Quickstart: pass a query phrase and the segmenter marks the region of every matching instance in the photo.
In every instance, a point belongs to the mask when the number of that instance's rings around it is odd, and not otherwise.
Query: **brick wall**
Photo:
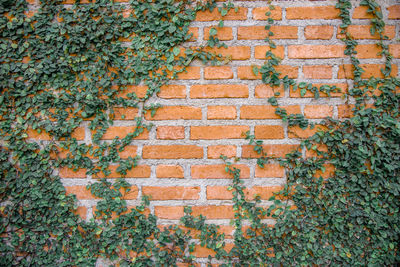
[[[152,129],[143,133],[122,153],[123,157],[139,155],[142,159],[137,167],[128,172],[127,179],[133,186],[132,190],[126,197],[130,206],[138,204],[143,193],[152,196],[150,211],[158,216],[162,224],[173,224],[182,216],[184,205],[191,205],[195,215],[202,214],[221,225],[225,233],[232,234],[233,227],[228,225],[233,213],[230,192],[226,190],[231,180],[219,158],[220,154],[230,157],[244,157],[237,165],[248,189],[249,196],[260,194],[264,206],[268,205],[267,199],[285,183],[285,172],[276,164],[271,164],[262,169],[256,166],[255,154],[244,138],[244,132],[249,131],[258,139],[264,140],[266,151],[282,156],[300,142],[276,116],[273,107],[266,101],[275,91],[261,83],[260,77],[253,74],[252,65],[262,65],[268,47],[263,39],[267,36],[265,30],[267,5],[265,1],[234,1],[239,8],[236,14],[232,9],[224,19],[224,27],[218,30],[218,38],[227,42],[228,48],[216,49],[220,54],[232,56],[232,61],[224,66],[205,66],[197,61],[168,86],[163,87],[157,99],[151,100],[162,105],[154,117],[145,117],[155,125]],[[273,38],[277,45],[273,52],[284,60],[278,70],[292,78],[317,84],[334,84],[345,90],[352,84],[349,80],[349,58],[344,55],[345,46],[340,40],[338,10],[334,8],[335,1],[272,1],[277,8],[271,13],[276,22],[272,29],[275,34]],[[349,107],[345,106],[340,94],[335,94],[333,98],[312,99],[308,93],[302,98],[298,91],[294,92],[277,88],[280,93],[279,102],[291,112],[303,114],[316,122],[327,116],[342,118],[348,115]],[[380,76],[379,66],[383,63],[381,56],[377,56],[378,48],[374,43],[377,36],[370,36],[368,15],[365,8],[356,7],[352,12],[353,24],[348,30],[361,44],[357,47],[358,57],[366,70],[363,77]],[[84,171],[75,172],[63,168],[60,172],[68,193],[76,193],[80,204],[79,213],[89,219],[97,200],[85,189],[87,184],[96,181],[96,177],[87,177]],[[399,35],[400,4],[395,0],[377,1],[382,5],[389,45],[394,57],[393,75],[397,75],[400,54]],[[215,12],[200,12],[191,27],[194,38],[184,46],[193,47],[203,44],[208,37],[210,28],[218,23],[220,16]],[[115,124],[105,134],[104,139],[111,139],[116,136],[123,136],[134,129],[134,117],[138,109],[117,109]],[[88,129],[81,128],[76,133],[76,137],[88,141],[91,133]],[[129,90],[143,96],[146,90],[144,86],[132,86]],[[301,131],[296,128],[291,130],[301,137],[309,136],[313,131]],[[199,249],[198,254],[208,256],[207,251]],[[116,173],[112,173],[110,178],[117,178]]]

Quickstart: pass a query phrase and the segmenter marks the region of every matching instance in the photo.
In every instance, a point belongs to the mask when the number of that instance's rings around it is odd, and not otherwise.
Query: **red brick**
[[[165,85],[160,88],[160,92],[157,95],[158,97],[168,99],[181,98],[185,98],[186,96],[186,86],[182,85]]]
[[[254,199],[254,195],[258,195],[261,199],[266,200],[273,196],[273,193],[277,193],[284,188],[281,186],[253,186],[253,187],[245,189],[245,195],[247,199]],[[228,186],[207,186],[207,199],[214,200],[229,200],[233,198],[232,190],[230,191],[228,190]]]
[[[275,96],[279,98],[284,96],[284,88],[282,85],[278,87],[272,88],[271,86],[264,84],[259,84],[261,85],[257,85],[255,89],[255,97],[258,98],[267,98],[271,97],[275,95],[275,93],[280,93],[280,95],[279,96]]]
[[[50,134],[49,134],[42,129],[40,133],[36,130],[31,129],[33,128],[28,128],[26,132],[28,136],[28,138],[39,140],[44,140],[46,141],[55,139],[55,138],[50,136]],[[78,140],[83,140],[85,137],[85,129],[82,127],[77,127],[71,134],[71,138],[75,138]]]
[[[75,171],[74,170],[67,167],[62,167],[64,168],[60,168],[59,172],[59,176],[63,178],[86,178],[86,169],[79,169]]]
[[[347,93],[348,85],[345,83],[334,83],[330,84],[326,84],[327,85],[333,86],[334,85],[342,90],[341,92],[333,93],[331,93],[331,97],[338,97],[342,96],[346,91]],[[290,91],[290,97],[299,98],[309,98],[314,97],[312,93],[308,91],[306,93],[304,96],[301,96],[300,92],[300,88],[295,91],[294,92],[292,88]],[[320,97],[328,97],[327,94],[321,92],[320,95]],[[319,87],[325,84],[313,84],[313,86]]]
[[[235,119],[236,117],[236,107],[234,106],[208,106],[207,111],[207,119]]]
[[[255,171],[255,177],[258,178],[274,178],[276,177],[283,178],[284,176],[285,171],[283,167],[278,164],[266,164],[263,169],[258,166],[256,166]]]
[[[264,29],[266,28],[263,26],[246,26],[242,27],[238,27],[238,40],[260,40],[264,39],[269,36],[268,35],[268,31]],[[274,36],[270,36],[270,39],[297,39],[298,37],[298,30],[296,26],[271,26],[271,30],[274,34]]]
[[[202,117],[202,113],[201,108],[197,107],[187,106],[163,106],[157,110],[154,116],[152,118],[150,112],[147,112],[144,117],[148,120],[177,120],[181,119],[186,120],[200,120]]]
[[[253,19],[256,20],[267,20],[268,18],[268,16],[266,14],[267,12],[271,12],[271,13],[269,17],[273,19],[276,20],[281,20],[282,18],[282,8],[278,6],[274,6],[274,9],[272,10],[269,9],[269,7],[258,7],[253,9]]]
[[[249,90],[247,85],[239,85],[217,84],[207,84],[205,85],[193,85],[190,90],[190,97],[193,98],[247,98],[249,95]]]
[[[251,48],[248,46],[230,46],[226,48],[223,47],[219,48],[215,47],[213,48],[207,47],[203,50],[210,52],[217,54],[215,55],[220,55],[224,57],[228,57],[232,59],[233,60],[245,60],[250,59],[251,53]]]
[[[157,139],[171,140],[184,139],[185,137],[185,130],[183,126],[161,126],[157,127]]]
[[[208,11],[201,11],[197,12],[195,21],[208,21],[229,20],[246,20],[247,18],[247,8],[241,7],[239,7],[237,12],[236,13],[234,9],[229,10],[226,16],[222,16],[216,8],[212,11],[206,10]]]
[[[233,77],[233,72],[230,66],[210,66],[210,67],[206,67],[204,70],[204,78],[207,79],[232,79]]]
[[[78,206],[76,210],[74,211],[74,215],[75,214],[81,217],[81,219],[86,220],[87,216],[87,208],[83,206]]]
[[[333,26],[325,25],[312,25],[310,26],[306,26],[304,30],[304,35],[306,39],[314,40],[319,39],[324,40],[328,40],[332,38],[333,34]]]
[[[383,55],[378,55],[382,50],[378,45],[374,44],[358,44],[355,49],[357,53],[356,57],[359,58],[381,58],[382,56]]]
[[[225,165],[220,164],[222,165],[195,165],[191,166],[191,175],[193,179],[229,179],[233,178],[233,176],[227,172],[226,173],[225,166]],[[246,165],[241,164],[233,165],[233,167],[235,167],[241,170],[240,177],[241,178],[249,178],[250,176],[250,170],[248,166]]]
[[[74,186],[67,186],[65,187],[67,195],[72,194],[76,195],[77,199],[82,200],[88,200],[95,199],[95,196],[91,194],[90,190],[86,188],[86,185],[76,185]],[[138,195],[138,188],[135,186],[131,186],[130,191],[126,193],[122,191],[120,192],[123,193],[123,198],[126,199],[136,199]]]
[[[333,6],[312,6],[308,7],[287,7],[286,10],[286,18],[289,19],[326,19],[324,20],[331,19],[339,19],[339,15],[340,11]]]
[[[151,169],[150,166],[146,165],[139,165],[135,167],[134,166],[131,170],[127,170],[127,174],[124,176],[127,178],[149,178],[151,173]],[[123,176],[120,174],[116,172],[118,166],[113,165],[108,167],[111,172],[110,175],[107,176],[107,178],[120,178]],[[97,174],[93,174],[93,178],[105,178],[105,176],[102,171]]]
[[[137,156],[137,146],[136,146],[129,145],[125,147],[123,151],[119,152],[119,156],[124,159],[127,159],[129,156],[133,158]]]
[[[337,58],[344,57],[344,53],[345,45],[290,45],[288,48],[288,57],[291,58],[303,59],[326,58]]]
[[[142,189],[143,195],[147,195],[151,197],[151,200],[194,200],[199,199],[200,187],[197,186],[195,187],[169,186],[158,187],[156,186],[144,186]]]
[[[143,159],[176,159],[203,158],[203,148],[198,146],[192,145],[156,145],[152,146],[143,146]]]
[[[154,208],[155,214],[158,218],[163,219],[180,219],[184,214],[184,207],[182,206],[155,206]]]
[[[217,29],[217,34],[213,37],[215,37],[222,41],[232,40],[233,38],[233,32],[231,27],[215,27],[213,28]],[[204,40],[209,40],[210,37],[209,32],[212,27],[205,27],[204,30]]]
[[[374,17],[372,14],[367,12],[368,8],[367,6],[358,6],[357,8],[356,6],[353,12],[352,18],[357,19],[370,19]]]
[[[388,17],[388,19],[400,19],[400,5],[395,5],[391,6],[387,8],[389,12]]]
[[[311,66],[303,66],[303,73],[305,78],[314,79],[331,79],[332,77],[332,66],[326,65],[313,65]]]
[[[184,172],[182,167],[178,165],[158,165],[156,168],[156,176],[159,178],[184,178]]]
[[[330,118],[333,114],[333,108],[332,106],[324,105],[306,105],[304,109],[304,115],[308,118],[324,118],[329,116]]]
[[[207,217],[207,219],[226,219],[233,218],[234,214],[232,206],[228,205],[212,206],[192,206],[192,216],[198,216],[201,214]],[[163,219],[180,219],[184,214],[184,206],[155,206],[155,214],[158,218]]]
[[[113,126],[109,127],[103,136],[102,139],[106,140],[110,140],[113,139],[118,136],[118,137],[122,138],[126,136],[127,134],[135,132],[136,126]],[[147,129],[144,129],[142,133],[134,139],[148,139],[149,135],[149,133]]]
[[[252,66],[239,66],[237,70],[238,76],[238,78],[244,80],[248,80],[261,79],[261,75],[262,74],[258,73],[257,77],[253,72]],[[289,78],[297,78],[298,74],[298,67],[296,67],[285,65],[280,65],[275,67],[276,70],[281,73],[281,77],[288,75]]]
[[[351,110],[355,107],[354,105],[350,105],[344,104],[346,105],[338,105],[338,117],[341,118],[348,118],[352,117],[353,111]]]
[[[192,34],[192,37],[187,41],[195,41],[197,40],[199,36],[198,29],[197,27],[189,27],[188,34],[188,35]]]
[[[274,49],[272,49],[268,46],[255,46],[255,58],[258,59],[265,59],[267,51],[271,51],[274,55],[282,59],[283,57],[284,59],[284,46],[278,46]]]
[[[184,71],[178,74],[177,77],[178,80],[193,80],[200,79],[200,67],[190,66],[186,68],[186,71]]]
[[[208,146],[207,151],[208,158],[213,159],[219,159],[221,155],[223,155],[229,158],[237,156],[236,155],[236,146],[232,145],[215,145],[213,146]]]
[[[400,58],[400,44],[392,44],[390,45],[389,46],[389,51],[395,59],[396,58]]]
[[[117,107],[115,108],[114,109],[114,115],[112,118],[116,120],[133,120],[139,115],[138,110],[137,108],[127,107],[128,108]]]
[[[354,39],[379,39],[379,35],[377,32],[375,35],[371,35],[370,30],[370,25],[350,25],[347,30]],[[393,39],[395,36],[395,26],[389,25],[390,26],[385,26],[385,30],[383,34],[387,36],[388,36],[389,39]],[[339,27],[338,31],[337,38],[344,38],[344,34],[340,34],[341,29]]]
[[[245,137],[244,132],[249,131],[249,126],[240,126],[231,125],[227,126],[191,126],[190,132],[190,139],[192,140],[205,139],[209,140],[214,139],[239,139]]]
[[[372,77],[379,78],[383,78],[383,75],[379,69],[384,68],[384,65],[378,64],[360,64],[360,67],[364,69],[365,72],[361,75],[363,79]],[[353,78],[353,65],[349,64],[347,64],[339,66],[338,77],[340,79],[349,79]],[[396,76],[398,68],[396,64],[392,64],[392,69],[391,76]]]
[[[283,144],[275,144],[271,145],[263,145],[264,152],[266,152],[268,156],[282,157],[296,149],[298,147],[297,145]],[[261,157],[259,156],[261,155],[254,151],[254,146],[250,145],[244,145],[246,146],[242,146],[242,157],[245,158],[256,158]]]
[[[312,129],[308,128],[304,129],[302,129],[298,126],[288,127],[288,137],[291,138],[298,138],[303,139],[308,138],[312,136],[317,132],[320,130],[324,130],[326,128],[322,126],[316,126]]]
[[[274,106],[266,105],[260,105],[258,106],[242,106],[240,112],[240,118],[243,119],[279,119],[280,117],[274,113],[276,109]],[[294,105],[292,106],[282,106],[282,108],[286,109],[288,112],[288,114],[296,114],[301,113],[300,106]]]
[[[282,126],[274,125],[258,125],[256,126],[255,127],[255,137],[258,139],[283,139],[284,137],[284,130]]]

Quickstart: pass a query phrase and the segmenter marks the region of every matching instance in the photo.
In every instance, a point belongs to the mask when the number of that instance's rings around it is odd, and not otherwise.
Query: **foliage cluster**
[[[27,16],[28,7],[25,0],[1,0],[0,5],[0,91],[1,178],[0,183],[1,220],[0,233],[0,264],[6,266],[49,266],[94,265],[100,256],[123,266],[173,266],[180,262],[192,264],[195,259],[191,254],[196,244],[189,229],[197,229],[200,244],[215,251],[214,259],[226,266],[315,265],[393,265],[400,262],[399,239],[400,101],[400,79],[389,76],[392,59],[383,33],[384,21],[378,4],[372,0],[360,1],[372,15],[371,32],[380,35],[378,43],[386,60],[382,78],[361,79],[362,69],[355,55],[356,42],[347,32],[350,21],[351,0],[338,0],[346,51],[354,67],[352,86],[345,95],[347,102],[354,106],[352,117],[345,120],[325,119],[326,129],[303,141],[297,150],[281,158],[266,154],[261,143],[248,134],[249,141],[260,155],[257,164],[261,167],[274,160],[286,168],[287,183],[283,191],[271,199],[274,204],[268,209],[260,208],[258,197],[254,202],[246,199],[240,173],[225,157],[226,169],[233,177],[232,187],[235,216],[234,246],[228,253],[224,235],[218,233],[218,226],[206,223],[205,217],[193,217],[188,207],[181,226],[158,229],[156,216],[146,213],[147,199],[141,205],[128,210],[123,196],[131,186],[121,178],[112,183],[105,179],[91,186],[92,193],[99,198],[94,220],[84,221],[72,212],[76,207],[75,197],[65,195],[65,190],[54,170],[60,167],[85,168],[90,176],[108,175],[110,165],[116,165],[121,176],[137,164],[137,158],[120,159],[119,153],[148,127],[140,118],[146,112],[154,113],[158,106],[146,104],[148,100],[195,59],[216,63],[223,58],[200,49],[194,51],[187,49],[182,53],[180,46],[189,39],[188,28],[197,11],[215,7],[215,2],[167,1],[130,1],[131,16],[124,16],[124,5],[101,0],[88,4],[76,4],[67,9],[60,1],[42,0],[40,8],[32,18]],[[261,73],[263,82],[274,87],[282,85],[291,90],[299,90],[303,96],[308,90],[316,97],[334,92],[339,88],[324,85],[319,88],[281,76],[275,69],[280,60],[272,53],[267,51],[265,65],[253,71]],[[116,138],[110,142],[101,141],[102,135],[113,122],[114,108],[121,107],[139,108],[136,131],[122,138]],[[268,101],[289,127],[298,126],[304,129],[313,126],[302,114],[288,115],[273,96]],[[88,123],[93,136],[91,145],[77,140],[73,134],[81,123]],[[145,97],[140,99],[133,93],[122,97],[121,93],[130,84],[142,84],[150,87]],[[29,138],[33,131],[41,131],[50,137],[48,141],[36,142]],[[212,31],[208,46],[221,45]],[[274,227],[267,225],[263,219],[267,216],[277,219]],[[271,37],[273,20],[269,17],[266,29]],[[331,167],[335,170],[327,178],[321,174]],[[223,14],[234,6],[227,4],[219,10]],[[123,46],[120,39],[130,39],[131,47]],[[275,43],[267,37],[266,42],[273,48]]]

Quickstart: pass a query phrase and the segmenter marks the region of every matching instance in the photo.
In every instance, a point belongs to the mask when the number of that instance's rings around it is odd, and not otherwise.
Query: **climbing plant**
[[[303,265],[394,265],[400,262],[399,241],[400,98],[399,93],[400,79],[390,76],[392,57],[384,40],[384,21],[378,4],[372,0],[361,1],[371,15],[371,33],[377,33],[381,39],[377,42],[386,61],[381,78],[362,79],[363,70],[355,54],[357,43],[349,33],[351,1],[339,0],[336,6],[341,12],[343,41],[352,64],[352,86],[344,96],[352,112],[351,118],[340,120],[328,118],[322,123],[325,129],[302,141],[297,150],[282,158],[266,154],[261,142],[248,133],[247,138],[259,155],[257,163],[261,168],[271,161],[280,163],[286,170],[287,183],[282,191],[271,199],[274,204],[266,209],[261,207],[259,197],[252,201],[246,198],[239,171],[225,157],[226,169],[233,177],[232,189],[235,214],[233,222],[235,228],[233,248],[228,251],[224,235],[218,232],[218,226],[207,223],[204,216],[193,217],[189,207],[181,221],[185,228],[175,225],[160,230],[155,216],[147,212],[149,201],[145,196],[141,205],[128,209],[124,197],[131,185],[121,178],[114,182],[104,179],[90,186],[91,193],[98,198],[93,220],[85,221],[72,212],[77,209],[75,196],[65,194],[65,190],[55,169],[64,167],[86,169],[89,176],[106,177],[111,173],[110,166],[115,165],[121,177],[137,164],[138,158],[122,158],[119,153],[136,138],[152,126],[141,120],[145,112],[154,114],[159,106],[147,101],[196,59],[213,64],[223,61],[222,57],[205,51],[204,47],[193,50],[180,46],[190,38],[188,28],[197,11],[216,8],[214,1],[202,2],[165,0],[157,1],[132,1],[127,5],[101,0],[64,6],[61,1],[41,0],[39,9],[31,16],[25,0],[1,0],[0,5],[0,131],[1,141],[0,166],[1,170],[0,191],[1,202],[0,251],[0,264],[6,266],[72,266],[94,266],[98,258],[105,258],[122,266],[174,266],[179,262],[194,264],[195,258],[192,254],[196,244],[190,229],[196,230],[200,244],[215,251],[215,258],[209,257],[210,265],[215,259],[224,266]],[[275,88],[281,85],[286,89],[299,90],[301,95],[311,92],[315,98],[340,90],[334,86],[316,86],[284,77],[274,69],[281,61],[271,52],[267,52],[265,65],[252,71],[261,74],[263,82]],[[100,140],[112,123],[118,107],[138,109],[135,131],[107,143]],[[278,98],[272,97],[268,101],[289,128],[297,126],[303,129],[317,127],[301,114],[290,114],[280,106]],[[79,137],[80,123],[88,123],[92,138],[90,143],[82,142]],[[126,93],[128,85],[145,85],[149,88],[143,98],[133,93]],[[214,27],[207,46],[221,46]],[[218,9],[222,16],[235,7],[229,2]],[[269,17],[266,28],[271,37],[273,20]],[[263,220],[268,217],[276,220],[273,227]],[[275,43],[267,37],[266,41],[272,49]],[[122,41],[130,41],[127,47]]]

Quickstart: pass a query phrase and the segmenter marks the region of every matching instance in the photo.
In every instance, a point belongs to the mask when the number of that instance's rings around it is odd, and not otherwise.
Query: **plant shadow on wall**
[[[130,1],[130,13],[124,10],[125,5],[99,1],[87,4],[76,4],[67,8],[59,1],[44,1],[32,17],[24,0],[0,2],[0,52],[0,80],[1,186],[0,264],[4,266],[94,266],[98,258],[106,258],[121,266],[174,266],[180,263],[195,264],[194,248],[199,245],[213,250],[208,262],[217,262],[223,266],[320,265],[393,265],[399,263],[399,231],[400,109],[399,78],[390,77],[392,61],[383,33],[384,21],[376,1],[361,1],[372,15],[371,32],[380,36],[378,44],[386,61],[381,77],[363,78],[363,71],[355,55],[356,41],[346,32],[350,22],[351,1],[339,0],[336,6],[340,11],[346,51],[352,62],[351,78],[353,86],[345,95],[351,117],[344,120],[326,119],[321,130],[302,142],[298,149],[282,158],[266,154],[262,142],[247,134],[261,168],[271,161],[278,162],[286,169],[287,183],[282,191],[271,199],[274,204],[267,208],[261,208],[259,199],[248,201],[239,171],[225,157],[226,169],[233,177],[232,191],[235,214],[233,243],[226,242],[224,234],[219,234],[217,225],[207,223],[204,216],[193,217],[189,207],[181,221],[182,225],[159,228],[156,217],[148,212],[149,199],[144,198],[141,205],[128,209],[124,197],[135,189],[121,178],[112,183],[105,179],[90,186],[91,193],[98,199],[93,219],[87,222],[73,213],[77,209],[75,196],[65,194],[65,190],[54,170],[62,168],[85,169],[88,176],[106,177],[116,173],[121,177],[137,165],[138,158],[124,157],[121,153],[151,128],[141,119],[146,111],[154,115],[158,106],[147,104],[148,100],[196,59],[215,64],[226,59],[208,52],[202,46],[196,51],[179,46],[189,39],[188,28],[197,11],[215,8],[215,2],[195,3],[188,1]],[[273,53],[267,52],[265,65],[252,71],[261,74],[263,83],[300,91],[301,95],[311,93],[315,98],[338,91],[336,87],[326,85],[318,87],[283,77],[275,70],[280,61]],[[134,113],[137,127],[123,138],[115,138],[107,142],[101,140],[115,117],[119,108],[129,109]],[[313,129],[314,125],[301,114],[289,114],[274,96],[268,100],[289,128]],[[149,88],[143,98],[129,91],[129,85],[145,85]],[[90,125],[92,139],[85,143],[82,124]],[[208,46],[221,45],[213,32]],[[273,20],[269,17],[266,29],[271,37]],[[219,10],[223,14],[234,6],[229,3]],[[276,219],[274,226],[265,224],[264,218]],[[123,45],[124,39],[132,42],[130,48]],[[268,44],[273,48],[275,44],[267,37]]]

